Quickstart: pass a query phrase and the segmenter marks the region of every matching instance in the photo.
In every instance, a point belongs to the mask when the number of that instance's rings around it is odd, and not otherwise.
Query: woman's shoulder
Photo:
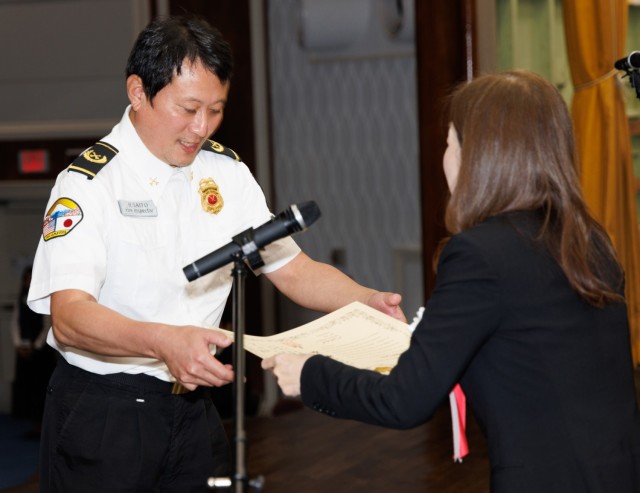
[[[444,275],[446,280],[451,277],[472,275],[476,278],[480,277],[509,285],[514,278],[522,278],[540,272],[558,272],[559,267],[539,238],[540,220],[533,214],[526,212],[515,212],[493,216],[451,237],[439,257],[438,276]]]
[[[519,211],[511,211],[490,217],[468,229],[461,232],[453,236],[452,239],[458,242],[469,242],[480,245],[499,246],[503,249],[508,244],[512,242],[520,243],[524,241],[528,243],[536,242],[542,225],[542,219],[538,211],[532,210],[523,210]]]
[[[546,269],[550,266],[555,266],[555,262],[540,236],[540,229],[542,225],[542,219],[534,211],[517,211],[498,215],[491,217],[472,227],[452,236],[443,250],[439,260],[443,263],[458,262],[465,258],[469,265],[483,266],[496,274],[519,270],[525,265],[529,268],[542,268]]]

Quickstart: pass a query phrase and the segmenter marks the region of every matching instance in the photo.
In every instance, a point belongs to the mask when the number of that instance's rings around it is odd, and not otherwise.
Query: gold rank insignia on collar
[[[204,211],[213,214],[218,214],[222,209],[224,205],[224,201],[219,191],[219,187],[212,178],[204,178],[200,180],[199,192],[201,199],[201,204]]]

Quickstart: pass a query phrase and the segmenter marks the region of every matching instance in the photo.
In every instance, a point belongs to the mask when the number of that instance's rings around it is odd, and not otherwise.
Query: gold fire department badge
[[[205,178],[200,180],[199,193],[201,197],[201,204],[204,211],[213,214],[217,214],[222,210],[224,203],[223,199],[219,191],[219,187],[212,178]]]

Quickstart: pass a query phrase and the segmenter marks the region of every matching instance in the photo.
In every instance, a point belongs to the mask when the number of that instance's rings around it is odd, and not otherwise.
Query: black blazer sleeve
[[[307,406],[335,417],[353,419],[368,423],[397,428],[413,427],[428,420],[459,380],[476,352],[497,328],[500,322],[501,293],[496,272],[487,260],[480,245],[463,236],[453,236],[440,256],[437,283],[422,320],[414,332],[409,349],[403,354],[389,376],[358,370],[323,356],[315,356],[308,360],[303,369],[301,380],[302,399]]]

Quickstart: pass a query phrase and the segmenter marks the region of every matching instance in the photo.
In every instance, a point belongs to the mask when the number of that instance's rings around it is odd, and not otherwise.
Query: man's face
[[[192,163],[206,139],[218,129],[222,121],[229,90],[229,83],[222,83],[216,75],[207,70],[198,62],[192,64],[185,59],[180,75],[175,75],[170,83],[158,92],[151,103],[144,93],[139,76],[130,76],[127,82],[127,88],[132,107],[130,118],[138,134],[146,146],[156,157],[172,166],[186,166]]]

